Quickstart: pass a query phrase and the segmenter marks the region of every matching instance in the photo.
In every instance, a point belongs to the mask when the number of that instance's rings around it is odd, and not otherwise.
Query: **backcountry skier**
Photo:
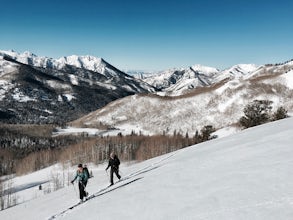
[[[109,167],[111,168],[110,171],[110,186],[114,184],[113,179],[113,173],[115,173],[115,174],[120,181],[121,177],[119,174],[119,169],[120,161],[116,154],[113,151],[110,155],[109,161],[106,170],[107,171]]]
[[[79,191],[80,195],[80,202],[83,202],[83,198],[87,196],[87,191],[86,193],[85,188],[88,178],[88,176],[86,172],[83,168],[82,164],[79,164],[78,167],[76,174],[74,178],[71,182],[73,184],[76,179],[78,180]]]

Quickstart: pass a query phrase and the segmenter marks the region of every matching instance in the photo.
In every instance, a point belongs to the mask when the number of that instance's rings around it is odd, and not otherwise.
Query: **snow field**
[[[236,219],[267,220],[273,220],[277,219],[288,220],[293,219],[293,150],[292,146],[293,118],[290,118],[248,129],[221,139],[217,139],[190,147],[146,161],[122,166],[121,171],[122,177],[143,169],[147,172],[142,172],[132,178],[142,178],[128,185],[106,193],[83,204],[68,212],[56,219],[128,219],[179,219],[232,220]],[[78,201],[72,185],[63,189],[0,212],[0,219],[47,219],[72,205]],[[104,169],[106,164],[95,168],[94,173],[95,177],[89,181],[88,190],[92,194],[109,183]]]

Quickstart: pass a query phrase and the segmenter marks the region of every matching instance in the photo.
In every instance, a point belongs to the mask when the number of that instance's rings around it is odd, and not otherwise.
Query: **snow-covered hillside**
[[[273,74],[277,75],[282,74],[289,71],[293,69],[293,60],[284,63],[278,64],[270,64],[258,66],[254,64],[238,64],[231,67],[223,70],[219,70],[212,67],[208,67],[200,65],[195,65],[188,68],[183,68],[179,69],[175,68],[160,72],[151,74],[146,72],[145,74],[139,73],[140,74],[136,77],[141,79],[160,90],[161,91],[156,93],[162,96],[179,96],[188,93],[192,89],[214,85],[223,81],[235,81],[245,79],[249,79],[261,76]]]
[[[268,99],[274,102],[274,108],[283,106],[291,113],[293,108],[292,97],[291,78],[293,67],[293,60],[281,64],[257,66],[252,64],[239,64],[221,72],[215,68],[195,65],[185,69],[174,69],[151,75],[143,78],[144,82],[122,72],[102,59],[89,56],[71,56],[55,59],[44,57],[39,57],[29,52],[20,54],[13,51],[0,51],[0,114],[0,120],[11,123],[23,123],[66,122],[77,119],[92,111],[99,110],[78,120],[79,125],[95,126],[101,123],[130,133],[132,130],[145,132],[151,134],[180,132],[184,135],[187,131],[192,133],[206,125],[210,124],[218,128],[225,127],[236,122],[242,116],[243,108],[254,99]],[[165,97],[138,95],[126,98],[110,104],[103,109],[99,109],[111,101],[130,95],[140,93],[154,93],[158,90],[160,96],[169,95],[173,97]],[[282,77],[286,75],[290,77]]]
[[[216,83],[212,81],[213,76],[219,72],[217,69],[200,65],[195,65],[185,69],[184,68],[178,69],[175,68],[153,74],[147,74],[141,77],[144,81],[151,85],[152,85],[162,91],[160,94],[177,95],[182,94],[188,90],[199,87],[203,87]]]
[[[49,219],[54,216],[58,219],[78,220],[83,219],[101,219],[105,220],[116,219],[171,219],[226,220],[244,219],[255,220],[273,220],[277,219],[288,220],[293,219],[293,149],[292,145],[293,139],[293,117],[260,126],[248,129],[228,137],[214,140],[190,147],[143,162],[130,165],[124,164],[121,169],[122,176],[129,178],[97,194],[97,196],[73,209],[60,214],[69,207],[79,201],[72,185],[68,187],[23,203],[19,205],[0,212],[0,218],[5,220],[28,219]],[[94,178],[90,179],[87,189],[90,194],[97,192],[108,184],[107,176],[103,165],[94,170]],[[38,176],[23,176],[23,182],[34,182],[38,180]],[[41,180],[43,175],[39,173]],[[21,183],[20,178],[16,182]]]
[[[276,66],[277,67],[265,67],[266,71],[257,69],[255,76],[246,79],[240,78],[236,78],[219,83],[211,86],[196,90],[184,96],[174,97],[164,97],[153,95],[139,95],[129,96],[119,100],[112,102],[103,108],[89,114],[72,123],[73,126],[80,126],[81,124],[93,127],[102,123],[118,129],[129,134],[132,130],[138,133],[140,131],[145,134],[161,134],[164,132],[171,134],[175,131],[185,135],[186,133],[193,134],[202,128],[207,125],[211,125],[218,129],[222,128],[235,124],[243,114],[243,110],[246,105],[255,99],[262,100],[269,100],[273,101],[273,111],[282,106],[288,110],[289,114],[293,114],[293,91],[292,87],[293,79],[293,72],[291,71],[281,74],[283,72],[279,68],[285,68]]]
[[[118,98],[138,93],[146,93],[156,91],[153,87],[140,80],[126,74],[108,63],[102,59],[89,56],[74,56],[64,57],[57,60],[45,57],[39,57],[31,53],[27,52],[20,54],[13,51],[0,51],[0,121],[8,123],[40,123],[65,122],[70,121],[97,109]]]
[[[9,62],[5,60],[4,60],[2,56],[0,56],[0,100],[2,100],[3,99],[6,92],[13,88],[13,84],[9,81],[9,79],[13,73],[13,72],[17,71],[17,65],[13,63]]]
[[[251,64],[241,64],[235,65],[230,68],[226,69],[222,71],[212,67],[203,66],[198,64],[192,66],[188,68],[184,68],[178,69],[176,68],[151,74],[148,73],[144,75],[141,72],[138,77],[142,79],[149,84],[152,85],[161,90],[158,94],[163,95],[167,95],[176,96],[184,94],[190,90],[195,88],[209,86],[217,83],[223,80],[228,79],[238,79],[244,76],[246,76],[258,69],[258,66]]]
[[[72,66],[78,68],[95,72],[104,75],[107,79],[118,78],[124,78],[128,80],[132,80],[135,81],[132,76],[130,76],[119,70],[105,61],[104,59],[88,55],[84,56],[70,55],[72,56],[66,56],[56,59],[45,57],[41,57],[27,51],[23,53],[19,53],[12,50],[10,51],[6,51],[0,50],[0,56],[5,57],[3,56],[8,56],[12,59],[24,64],[26,64],[35,67],[40,67],[46,69],[50,69],[63,70],[68,66]],[[139,81],[141,85],[140,86],[147,91],[155,91],[152,87],[141,81]],[[0,67],[1,69],[1,64]]]

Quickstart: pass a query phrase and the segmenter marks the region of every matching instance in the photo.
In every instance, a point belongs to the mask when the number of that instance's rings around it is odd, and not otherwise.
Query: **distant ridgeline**
[[[20,54],[13,52],[0,51],[0,122],[11,123],[34,124],[62,124],[80,117],[88,113],[104,106],[114,100],[130,95],[138,93],[147,93],[155,90],[153,87],[124,73],[111,65],[102,59],[95,58],[87,56],[83,57],[71,56],[55,60],[47,58],[38,57],[30,53]]]

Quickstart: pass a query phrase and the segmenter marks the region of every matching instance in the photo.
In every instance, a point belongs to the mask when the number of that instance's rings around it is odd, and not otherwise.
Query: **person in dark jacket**
[[[87,196],[87,192],[85,190],[85,186],[87,182],[88,178],[88,176],[84,169],[83,168],[82,164],[79,164],[78,167],[78,169],[74,178],[71,182],[73,184],[76,179],[78,180],[79,191],[80,195],[80,202],[83,202],[83,198]]]
[[[109,185],[113,185],[114,184],[113,180],[113,176],[114,172],[115,174],[120,181],[121,177],[119,174],[119,169],[120,161],[116,154],[113,151],[110,155],[109,161],[106,170],[107,171],[109,167],[111,168],[110,171],[110,182],[111,184]]]

